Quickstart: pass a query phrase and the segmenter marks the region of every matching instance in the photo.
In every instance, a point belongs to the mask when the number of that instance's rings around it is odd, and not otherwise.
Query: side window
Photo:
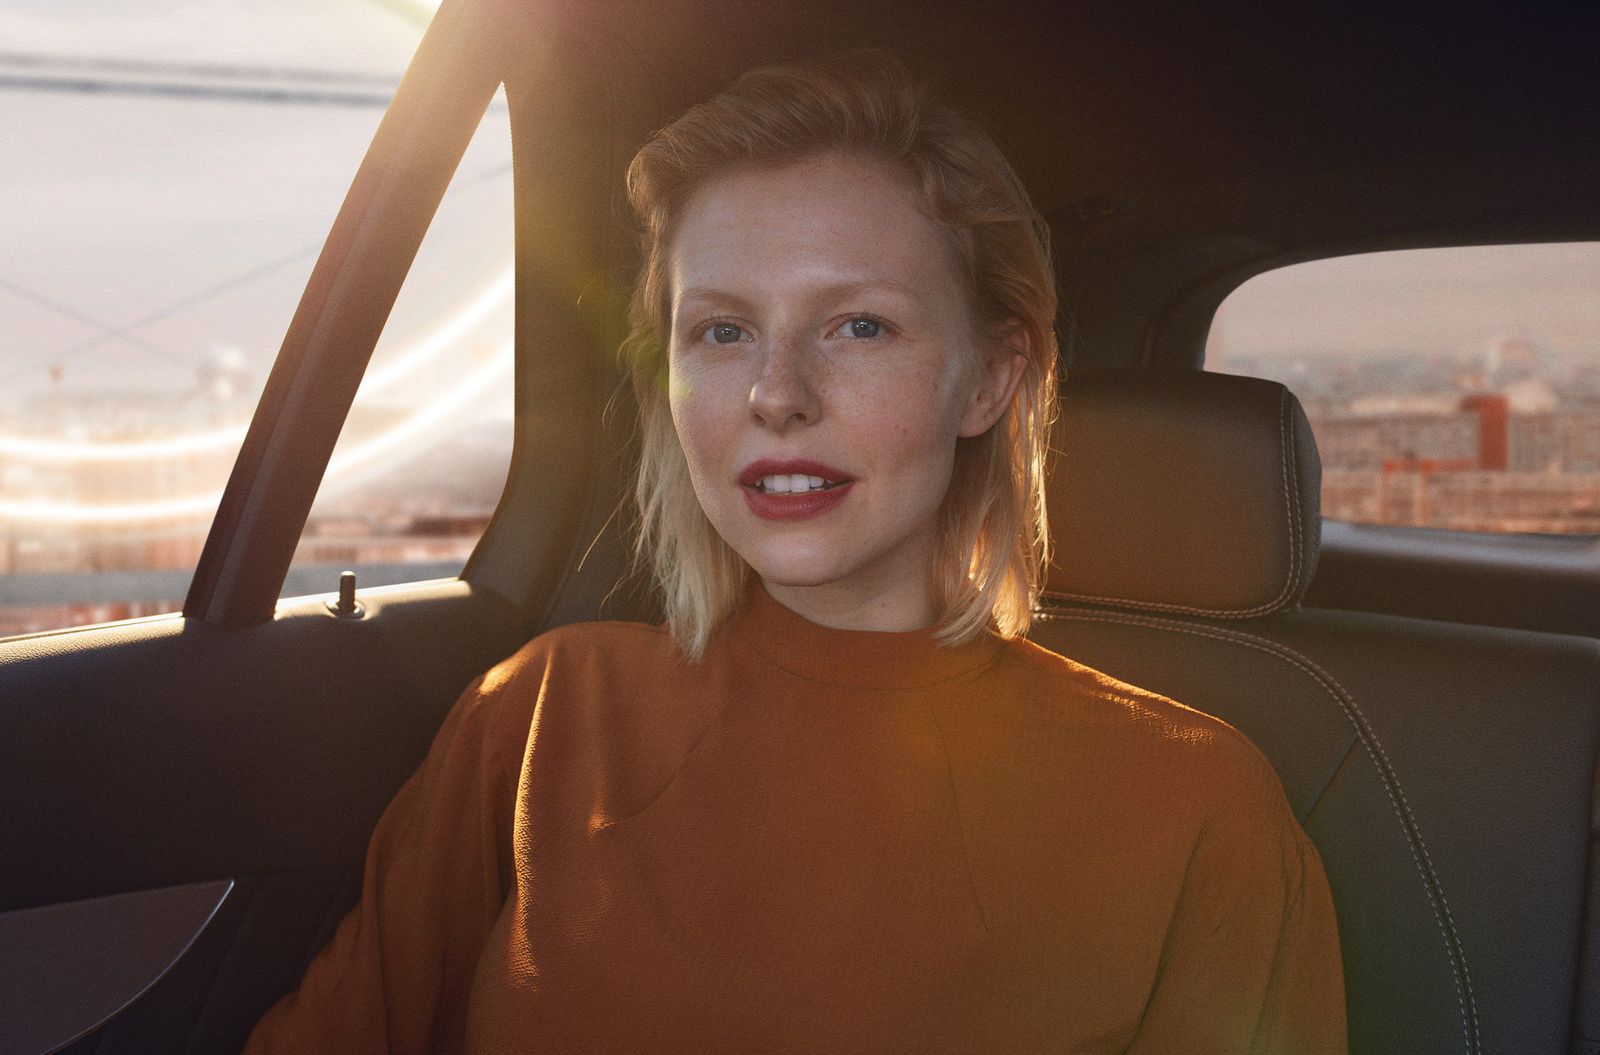
[[[1414,250],[1346,256],[1286,267],[1252,278],[1228,297],[1214,318],[1206,350],[1206,368],[1279,380],[1297,394],[1311,422],[1322,462],[1322,512],[1329,519],[1489,532],[1600,533],[1600,249],[1600,243],[1559,243]]]
[[[514,232],[509,116],[503,89],[490,105],[457,170],[405,280],[331,458],[282,591],[285,596],[334,592],[342,570],[354,570],[361,587],[454,576],[460,571],[499,500],[508,471],[513,432]]]
[[[298,0],[230,7],[223,18],[207,0],[172,0],[156,19],[137,5],[30,4],[0,8],[0,115],[9,147],[0,153],[0,425],[0,636],[172,611],[180,608],[218,500],[285,330],[338,208],[430,14],[427,2],[325,5]],[[497,356],[509,361],[510,298],[497,295],[510,259],[509,150],[504,102],[494,103],[479,137],[501,153],[497,161],[475,142],[432,228],[384,336],[296,559],[298,565],[394,565],[387,582],[456,573],[499,489],[509,457],[509,385],[489,377]],[[333,588],[320,577],[306,592]]]

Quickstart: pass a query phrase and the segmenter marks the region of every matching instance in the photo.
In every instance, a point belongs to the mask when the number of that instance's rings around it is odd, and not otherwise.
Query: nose
[[[821,415],[821,405],[812,373],[810,360],[803,342],[791,340],[769,341],[760,353],[758,372],[749,393],[749,404],[752,417],[757,423],[779,431],[816,423]]]

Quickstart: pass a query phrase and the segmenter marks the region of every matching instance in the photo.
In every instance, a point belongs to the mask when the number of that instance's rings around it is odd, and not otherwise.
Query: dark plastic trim
[[[1323,518],[1318,571],[1302,601],[1307,607],[1344,609],[1480,625],[1600,638],[1600,536],[1523,533],[1491,533],[1390,525],[1367,525]]]
[[[0,914],[0,976],[7,980],[0,988],[0,1051],[15,1055],[49,1055],[100,1027],[138,999],[172,969],[202,932],[235,887],[232,878],[107,896]]]

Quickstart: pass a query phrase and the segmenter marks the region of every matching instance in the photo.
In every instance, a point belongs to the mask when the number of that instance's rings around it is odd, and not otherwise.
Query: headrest
[[[1046,599],[1220,618],[1256,617],[1297,606],[1314,573],[1320,539],[1320,462],[1307,418],[1295,395],[1275,381],[1212,372],[1072,369],[1064,382],[1049,479],[1048,516],[1055,551],[1046,586]]]

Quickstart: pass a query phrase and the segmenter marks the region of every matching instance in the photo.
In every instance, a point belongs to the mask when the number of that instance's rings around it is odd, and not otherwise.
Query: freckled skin
[[[930,571],[941,504],[950,483],[957,437],[979,435],[995,423],[1010,403],[1023,367],[1026,338],[1019,329],[979,340],[956,259],[937,225],[922,213],[908,179],[882,160],[831,153],[777,168],[737,170],[711,178],[685,204],[668,254],[673,316],[669,349],[671,410],[698,499],[717,530],[783,604],[824,626],[902,631],[934,622]],[[856,481],[838,504],[817,516],[795,521],[764,521],[748,508],[738,476],[751,462],[762,458],[815,460],[841,469]]]

